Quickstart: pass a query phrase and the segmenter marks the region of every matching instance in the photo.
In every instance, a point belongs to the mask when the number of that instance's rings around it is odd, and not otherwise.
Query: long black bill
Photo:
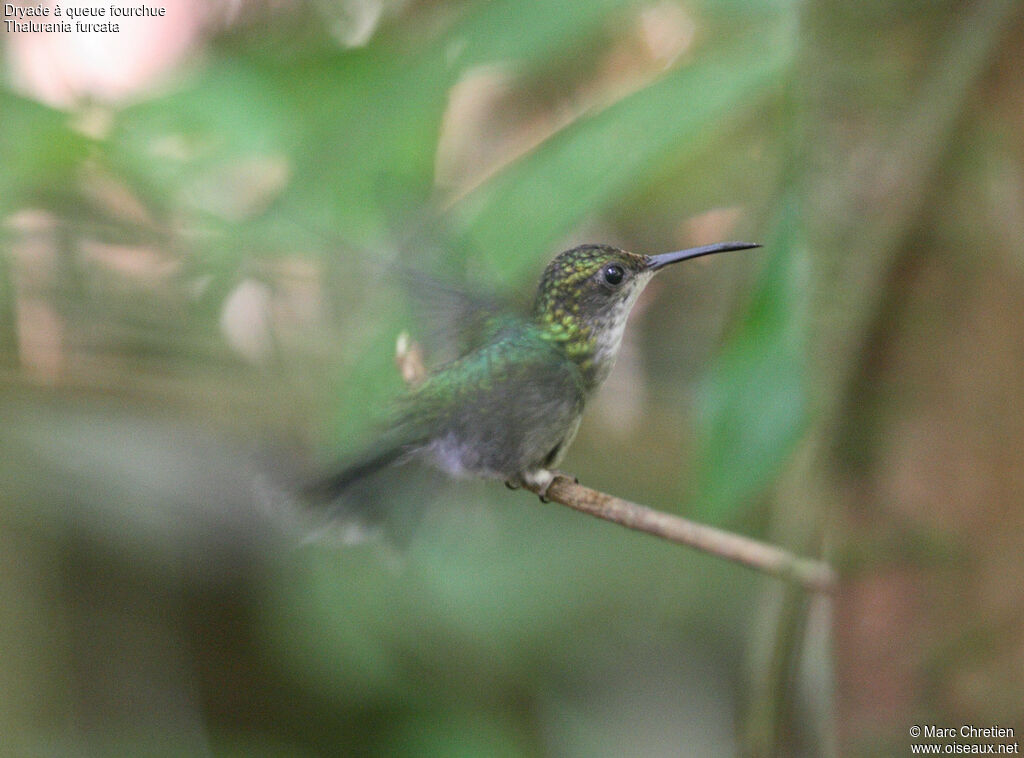
[[[649,256],[648,270],[655,271],[674,263],[717,253],[762,247],[759,243],[737,242],[725,242],[691,248],[659,255]]]

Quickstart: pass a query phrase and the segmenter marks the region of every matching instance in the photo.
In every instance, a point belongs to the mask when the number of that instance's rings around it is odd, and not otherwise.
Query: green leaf
[[[588,37],[602,25],[609,14],[621,8],[640,4],[635,0],[590,0],[582,7],[576,3],[559,0],[547,0],[531,4],[530,14],[523,14],[520,0],[499,0],[483,4],[446,38],[446,43],[455,45],[458,51],[457,60],[461,66],[472,66],[503,61],[537,62],[563,52],[565,48]]]
[[[737,512],[778,475],[805,428],[808,418],[808,392],[806,384],[806,312],[808,260],[798,224],[797,203],[791,199],[784,207],[774,234],[764,247],[769,256],[746,316],[708,371],[699,393],[697,468],[689,512],[719,522]]]
[[[70,128],[68,114],[0,89],[0,154],[3,158],[0,168],[0,216],[28,203],[57,209],[74,185],[82,162],[88,155],[92,141]]]
[[[523,16],[519,3],[510,0],[480,4],[420,50],[397,51],[383,43],[366,51],[340,53],[311,67],[302,61],[303,71],[285,73],[284,82],[304,81],[289,94],[294,112],[321,114],[310,118],[302,149],[296,157],[296,180],[292,186],[297,214],[315,220],[322,228],[332,228],[355,245],[371,247],[390,231],[396,217],[401,221],[411,208],[428,205],[432,194],[436,148],[450,89],[468,69],[489,63],[515,61],[518,70],[534,68],[560,50],[586,40],[613,9],[629,4],[626,0],[600,0],[589,5],[583,14],[576,5],[550,0],[532,5],[530,14]]]
[[[645,179],[661,162],[688,154],[697,154],[711,133],[754,104],[777,82],[790,57],[789,41],[772,41],[770,34],[747,40],[675,71],[646,88],[628,96],[592,116],[574,122],[494,178],[460,205],[464,237],[509,281],[522,277],[540,254],[592,214],[599,212],[623,197],[643,189]]]

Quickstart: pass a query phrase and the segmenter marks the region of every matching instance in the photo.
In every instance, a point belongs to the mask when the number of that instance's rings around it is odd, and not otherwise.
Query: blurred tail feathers
[[[333,501],[342,495],[355,483],[400,460],[410,452],[407,446],[399,445],[377,451],[343,467],[337,472],[311,482],[304,488],[303,493],[309,499],[321,502]]]
[[[386,542],[400,548],[408,547],[428,505],[445,482],[445,477],[431,467],[416,464],[414,454],[418,446],[405,439],[395,444],[393,435],[386,435],[373,450],[360,457],[342,464],[334,472],[308,482],[300,490],[305,512],[319,521],[311,538],[318,541],[326,536],[339,536],[344,543],[361,542],[368,538],[382,536]],[[377,476],[383,469],[389,469],[385,475]]]

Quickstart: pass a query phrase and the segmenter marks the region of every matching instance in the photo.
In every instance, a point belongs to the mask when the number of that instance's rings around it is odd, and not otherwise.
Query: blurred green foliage
[[[730,238],[757,238],[766,247],[667,274],[634,315],[620,365],[590,412],[565,466],[592,487],[776,540],[811,554],[820,551],[825,511],[842,486],[793,453],[849,445],[847,409],[895,252],[929,198],[925,187],[1015,4],[977,1],[977,24],[959,23],[957,2],[857,5],[760,0],[532,2],[336,2],[211,4],[188,55],[160,81],[115,104],[85,96],[51,107],[32,97],[14,35],[4,37],[0,115],[0,595],[9,623],[0,627],[0,730],[10,755],[407,755],[412,756],[833,754],[838,750],[827,612],[780,601],[767,581],[735,567],[475,481],[442,489],[403,549],[379,543],[343,546],[331,530],[313,535],[284,518],[275,474],[360,447],[401,382],[393,363],[395,337],[403,328],[426,340],[431,329],[394,271],[422,270],[472,287],[527,298],[543,266],[557,250],[589,240],[651,253]],[[900,750],[908,721],[878,743]]]

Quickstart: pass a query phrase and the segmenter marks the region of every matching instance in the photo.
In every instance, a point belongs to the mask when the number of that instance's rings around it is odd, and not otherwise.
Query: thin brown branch
[[[798,556],[780,547],[663,512],[585,487],[564,476],[556,476],[544,494],[546,499],[614,523],[703,551],[777,577],[797,582],[808,589],[821,592],[832,592],[836,584],[835,573],[827,563]]]

